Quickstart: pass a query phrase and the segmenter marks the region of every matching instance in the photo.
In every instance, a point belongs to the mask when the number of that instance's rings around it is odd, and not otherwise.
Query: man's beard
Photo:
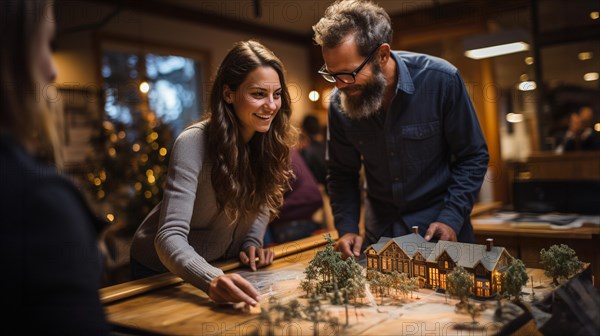
[[[357,120],[360,119],[368,118],[376,114],[382,106],[384,92],[387,82],[378,63],[373,63],[373,78],[363,85],[352,85],[340,90],[340,102],[342,111],[348,118]],[[358,89],[362,91],[360,94],[351,96],[344,91],[348,91]]]

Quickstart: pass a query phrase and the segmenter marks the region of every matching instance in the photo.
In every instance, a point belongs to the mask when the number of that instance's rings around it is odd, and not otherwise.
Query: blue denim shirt
[[[397,66],[397,82],[396,93],[387,112],[365,119],[351,120],[340,111],[338,90],[334,91],[329,110],[327,149],[328,175],[328,186],[335,224],[340,236],[346,233],[358,233],[361,198],[358,173],[363,165],[367,194],[365,220],[366,237],[365,245],[375,242],[382,236],[399,236],[410,232],[410,226],[419,226],[419,232],[423,235],[431,222],[440,221],[452,227],[457,234],[459,241],[472,242],[474,238],[469,216],[485,175],[489,158],[486,144],[475,112],[462,79],[457,69],[447,61],[427,55],[397,51],[390,53]]]

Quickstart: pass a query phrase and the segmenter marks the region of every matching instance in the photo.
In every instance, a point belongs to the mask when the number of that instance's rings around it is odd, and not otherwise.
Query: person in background
[[[313,221],[313,216],[323,205],[323,200],[317,183],[311,172],[297,149],[291,150],[291,164],[295,177],[292,181],[290,190],[285,193],[283,206],[281,208],[278,217],[271,221],[265,235],[265,242],[266,247],[270,243],[278,244],[303,238],[310,236],[315,232],[323,228],[322,224]]]
[[[0,280],[3,303],[7,304],[0,318],[3,335],[108,335],[110,330],[99,297],[102,269],[97,238],[104,226],[92,213],[81,194],[66,177],[60,175],[55,168],[35,158],[60,152],[55,128],[44,92],[46,88],[56,77],[56,70],[52,59],[50,45],[54,36],[55,27],[52,1],[40,0],[15,0],[0,2],[2,17],[1,29],[0,68],[0,212],[2,216],[0,223],[0,259],[4,272]]]
[[[593,109],[589,106],[585,105],[578,108],[578,110],[569,115],[569,126],[560,145],[556,148],[555,152],[559,154],[570,151],[591,150],[600,150],[600,132],[595,131],[593,128],[594,121],[593,120],[594,116]]]
[[[251,283],[237,274],[226,274],[209,263],[218,259],[238,257],[253,270],[271,264],[274,251],[262,248],[264,235],[269,219],[277,214],[292,176],[289,159],[291,145],[295,139],[295,130],[290,124],[291,106],[289,93],[285,82],[283,64],[270,50],[258,42],[252,40],[235,43],[220,65],[211,91],[209,115],[205,120],[189,127],[177,138],[172,151],[163,199],[149,214],[135,233],[131,248],[132,277],[138,278],[169,271],[202,290],[216,303],[243,302],[255,306],[260,297]]]
[[[328,167],[328,189],[336,227],[340,236],[335,246],[345,256],[359,256],[364,246],[374,243],[382,236],[395,237],[410,233],[410,228],[417,225],[424,238],[468,242],[474,242],[470,213],[486,173],[489,157],[486,144],[475,112],[462,79],[457,69],[446,61],[428,55],[391,50],[392,32],[390,17],[382,8],[370,1],[344,0],[335,2],[327,8],[323,18],[313,26],[315,42],[321,46],[325,64],[318,72],[326,80],[335,84],[328,115],[327,159]],[[365,222],[365,239],[359,235],[359,219],[361,207],[360,170],[363,165],[366,179]]]
[[[307,115],[302,122],[302,136],[303,142],[300,147],[301,149],[301,154],[306,164],[314,177],[321,186],[326,186],[326,179],[327,169],[325,159],[325,143],[323,139],[323,134],[318,120],[315,116]]]

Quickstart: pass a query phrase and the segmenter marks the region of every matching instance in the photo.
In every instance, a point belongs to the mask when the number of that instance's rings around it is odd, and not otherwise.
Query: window
[[[481,297],[482,296],[490,296],[489,280],[478,280],[475,282],[476,286],[476,295]]]
[[[439,286],[438,275],[438,270],[434,268],[429,268],[429,282],[432,287],[437,287]]]
[[[446,273],[441,273],[439,274],[440,282],[440,288],[445,290],[447,289],[446,278]]]
[[[127,125],[133,129],[140,118],[147,118],[149,113],[159,121],[168,124],[171,128],[175,137],[188,125],[199,119],[202,108],[202,64],[193,59],[175,55],[163,55],[151,53],[140,54],[135,52],[106,49],[102,53],[102,66],[103,88],[105,100],[104,109],[108,118],[114,121]]]
[[[99,121],[98,132],[91,144],[94,148],[87,159],[89,170],[84,172],[89,181],[94,181],[91,190],[98,200],[106,201],[109,212],[127,214],[117,219],[133,233],[148,213],[161,199],[168,168],[168,157],[174,140],[185,127],[198,120],[203,109],[205,88],[208,59],[206,53],[154,45],[141,45],[136,41],[104,37],[100,39],[98,68],[103,80],[101,89],[102,115]]]
[[[495,292],[498,293],[502,291],[502,274],[497,271],[494,271],[493,274],[494,278],[493,280],[495,284]]]
[[[449,268],[449,264],[448,261],[444,261],[444,268],[447,269]]]

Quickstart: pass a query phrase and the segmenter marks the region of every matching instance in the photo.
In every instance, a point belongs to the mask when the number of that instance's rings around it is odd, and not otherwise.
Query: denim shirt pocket
[[[400,144],[401,150],[407,160],[411,162],[419,162],[426,161],[430,158],[437,155],[441,149],[441,138],[440,121],[434,121],[426,123],[401,126],[400,131]]]

